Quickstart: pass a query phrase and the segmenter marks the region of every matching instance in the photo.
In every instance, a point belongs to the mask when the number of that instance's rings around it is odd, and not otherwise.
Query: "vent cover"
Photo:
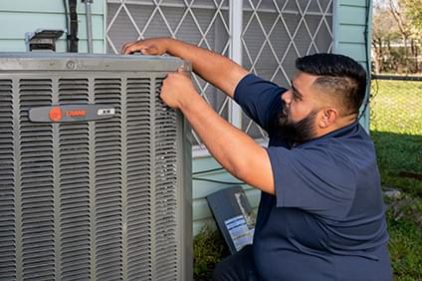
[[[192,280],[191,185],[191,161],[189,135],[190,131],[180,113],[164,106],[159,98],[159,92],[163,79],[168,72],[177,70],[184,62],[173,58],[157,58],[138,56],[79,55],[69,54],[0,54],[0,193],[0,280],[188,280]],[[58,122],[31,122],[28,113],[31,108],[105,104],[114,110],[111,118],[92,121]]]

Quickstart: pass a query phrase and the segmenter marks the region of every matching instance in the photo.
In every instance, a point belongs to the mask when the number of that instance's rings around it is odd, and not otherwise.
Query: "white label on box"
[[[238,251],[244,247],[245,245],[252,244],[254,231],[254,228],[250,229],[247,224],[245,218],[241,215],[237,216],[229,219],[225,221],[225,224],[233,242],[236,249]]]

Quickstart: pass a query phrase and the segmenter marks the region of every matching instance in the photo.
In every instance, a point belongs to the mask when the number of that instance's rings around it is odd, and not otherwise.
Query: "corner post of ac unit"
[[[242,63],[242,31],[243,9],[243,0],[230,0],[229,4],[230,30],[230,58],[237,63],[241,65]],[[242,128],[242,111],[239,105],[232,99],[229,104],[229,122],[238,128]]]
[[[15,234],[16,264],[15,266],[16,280],[23,280],[23,222],[23,216],[22,212],[23,208],[22,197],[22,189],[21,168],[22,166],[20,140],[21,133],[20,130],[21,123],[20,110],[20,88],[19,81],[16,77],[12,81],[12,86],[13,128],[13,140],[14,146],[13,150],[14,154],[14,165],[13,172],[14,170],[15,206],[16,211],[15,216],[16,225]]]
[[[88,122],[89,134],[89,167],[91,167],[89,170],[89,200],[90,204],[89,208],[90,218],[90,232],[92,235],[90,241],[90,275],[93,280],[97,280],[97,272],[96,268],[97,260],[97,240],[96,236],[97,230],[96,219],[97,215],[96,210],[97,210],[96,203],[96,170],[96,150],[95,146],[96,134],[96,127],[95,122]],[[95,104],[95,77],[88,77],[88,102],[91,104]]]
[[[126,76],[122,78],[120,91],[121,95],[121,143],[123,144],[121,147],[121,164],[123,172],[122,175],[122,207],[122,219],[123,223],[122,234],[122,243],[123,247],[122,251],[123,267],[123,280],[128,280],[128,239],[128,205],[129,207],[128,198],[128,163],[127,165],[128,159],[128,154],[127,147],[128,143],[127,134],[127,110],[128,112],[127,99],[128,79]]]
[[[53,184],[54,220],[54,251],[56,256],[55,261],[55,279],[62,279],[62,273],[61,269],[62,259],[62,239],[61,226],[59,222],[61,221],[61,208],[60,204],[61,200],[61,178],[62,174],[61,170],[60,149],[60,125],[56,123],[51,124],[52,142],[53,157],[52,161],[53,169]],[[59,79],[54,77],[51,81],[51,101],[52,105],[58,105],[60,101],[60,94]]]

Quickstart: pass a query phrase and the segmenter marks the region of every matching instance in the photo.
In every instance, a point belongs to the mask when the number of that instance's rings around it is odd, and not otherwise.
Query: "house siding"
[[[363,65],[370,74],[370,61],[371,35],[371,20],[367,20],[372,18],[372,0],[338,0],[334,2],[334,12],[335,12],[333,25],[334,39],[334,52],[352,57]],[[361,106],[365,111],[362,115],[360,121],[361,125],[369,132],[369,128],[370,110],[369,106]],[[368,87],[367,97],[369,95],[370,86]],[[364,34],[367,26],[368,34]],[[367,18],[367,10],[369,14]]]
[[[33,1],[19,0],[13,1],[3,1],[0,5],[0,51],[14,51],[18,52],[22,51],[26,51],[25,40],[25,33],[34,31],[39,28],[44,29],[57,29],[66,30],[66,24],[64,10],[63,1],[40,0]],[[105,1],[94,1],[91,7],[92,13],[93,41],[93,51],[96,53],[105,53]],[[78,2],[77,10],[78,14],[78,26],[79,52],[87,52],[87,39],[85,5]],[[57,41],[56,48],[57,52],[66,52],[65,34]]]

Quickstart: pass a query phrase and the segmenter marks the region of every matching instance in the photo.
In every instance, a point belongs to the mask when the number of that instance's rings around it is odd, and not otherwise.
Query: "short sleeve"
[[[355,193],[356,187],[356,182],[355,173],[347,158],[340,153],[336,153],[318,146],[313,146],[306,148],[294,148],[290,150],[282,147],[269,147],[267,150],[271,163],[273,172],[277,202],[277,207],[284,207],[299,208],[318,215],[329,218],[336,219],[346,216],[351,207]]]
[[[242,79],[238,84],[235,90],[234,99],[242,108],[245,113],[261,127],[268,131],[269,126],[275,115],[280,112],[282,107],[281,98],[281,94],[287,90],[269,81],[264,80],[253,74],[249,74]]]

